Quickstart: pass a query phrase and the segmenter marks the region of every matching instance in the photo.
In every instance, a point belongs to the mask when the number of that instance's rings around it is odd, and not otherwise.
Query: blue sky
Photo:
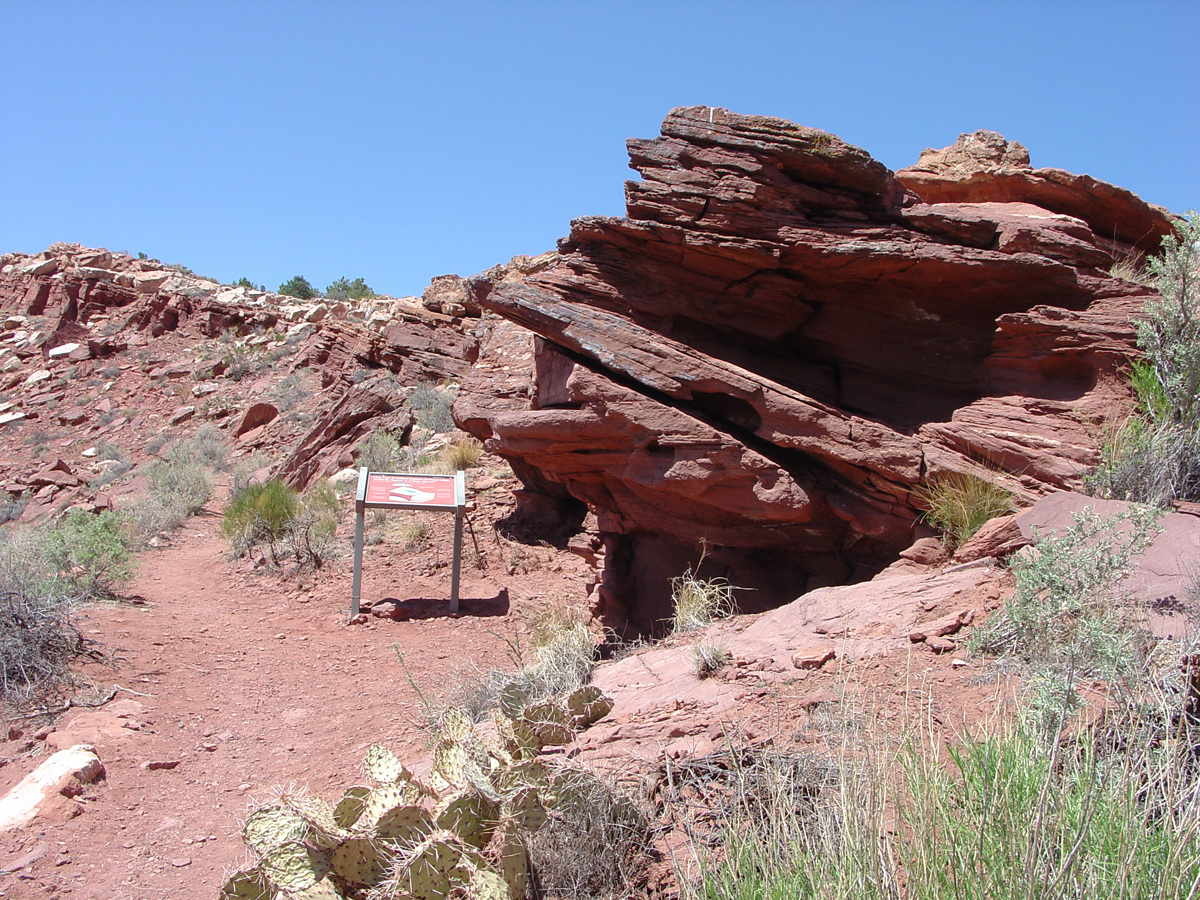
[[[551,249],[576,215],[622,213],[627,137],[651,137],[674,105],[709,105],[788,119],[835,133],[895,169],[915,162],[923,147],[949,145],[960,132],[989,127],[1029,146],[1034,166],[1057,166],[1114,182],[1178,212],[1200,205],[1200,67],[1200,2],[853,2],[427,2],[7,2],[0,0],[0,249],[36,252],[59,239],[149,255],[227,282],[243,276],[272,287],[298,273],[322,289],[338,276],[363,277],[377,292],[418,294],[434,274],[472,274],[511,256]]]

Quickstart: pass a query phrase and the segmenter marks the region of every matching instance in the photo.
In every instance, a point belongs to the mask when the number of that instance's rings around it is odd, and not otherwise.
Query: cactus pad
[[[463,709],[456,707],[449,707],[443,711],[440,718],[439,729],[439,734],[447,739],[459,742],[464,742],[472,732],[473,728],[471,721]]]
[[[588,727],[606,716],[613,709],[614,701],[605,695],[599,688],[590,685],[579,688],[566,697],[565,704],[574,721],[574,726],[581,730]]]
[[[267,882],[259,869],[255,868],[236,872],[229,878],[221,889],[218,900],[275,900],[278,896],[278,892]]]
[[[242,835],[246,843],[261,857],[275,847],[288,842],[304,840],[307,832],[307,824],[296,812],[278,804],[263,807],[251,813],[243,824]]]
[[[380,839],[413,843],[421,842],[433,831],[434,825],[433,819],[427,811],[419,806],[406,805],[394,807],[383,813],[375,824],[375,833]]]
[[[379,745],[372,745],[368,750],[363,763],[363,772],[367,779],[378,785],[388,785],[410,780],[412,776],[391,751]]]
[[[513,726],[518,739],[523,742],[533,740],[539,747],[568,744],[575,739],[575,733],[572,717],[565,707],[551,700],[526,707],[521,718],[514,721]]]
[[[325,878],[308,888],[298,891],[289,892],[287,900],[344,900],[343,896],[329,880]]]
[[[333,809],[327,801],[313,795],[287,797],[284,802],[286,806],[299,815],[308,827],[307,839],[315,843],[322,849],[330,850],[334,848],[347,836],[346,831],[337,824]]]
[[[416,790],[410,785],[384,785],[374,788],[365,799],[362,812],[355,826],[355,830],[360,832],[373,830],[383,815],[393,808],[411,805],[410,795]]]
[[[452,832],[465,843],[480,849],[487,844],[497,823],[499,815],[499,804],[474,790],[466,790],[448,796],[441,801],[434,812],[434,820],[439,828]]]
[[[442,738],[438,743],[434,752],[434,771],[450,784],[459,787],[466,785],[465,772],[468,755],[465,747],[462,744]]]
[[[524,845],[518,833],[510,826],[498,828],[486,851],[507,885],[511,896],[515,898],[525,897],[529,879],[528,860]]]
[[[310,848],[302,843],[295,841],[279,845],[263,856],[259,866],[267,880],[278,889],[290,893],[303,890],[316,884],[327,874],[330,868],[329,858],[325,854]]]
[[[477,869],[467,887],[467,895],[474,900],[513,900],[508,887],[503,877],[488,869]]]
[[[502,689],[499,698],[500,708],[504,715],[511,719],[520,718],[529,699],[528,694],[524,689],[515,683],[510,683]]]
[[[336,823],[340,828],[348,829],[355,825],[361,817],[365,804],[366,798],[372,793],[371,788],[363,786],[353,786],[346,790],[343,796],[333,809],[333,816]]]
[[[446,897],[450,889],[449,874],[458,863],[460,853],[451,845],[441,840],[429,840],[416,847],[413,852],[405,861],[403,868],[397,871],[397,886],[416,900],[433,900]]]
[[[538,789],[531,787],[524,787],[515,793],[502,804],[502,815],[505,820],[511,822],[518,828],[532,832],[541,828],[547,820],[546,812],[539,798]]]
[[[344,880],[352,884],[363,885],[373,885],[378,883],[383,877],[393,857],[385,846],[371,838],[363,836],[346,839],[330,858],[333,871]]]

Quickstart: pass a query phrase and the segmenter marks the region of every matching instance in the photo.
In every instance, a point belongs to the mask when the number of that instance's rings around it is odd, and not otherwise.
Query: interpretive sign
[[[450,615],[458,614],[463,521],[465,513],[465,477],[462,470],[453,475],[435,475],[404,473],[375,473],[364,467],[359,469],[359,476],[355,507],[356,513],[351,619],[359,614],[365,509],[419,509],[454,512],[455,520],[451,581]]]

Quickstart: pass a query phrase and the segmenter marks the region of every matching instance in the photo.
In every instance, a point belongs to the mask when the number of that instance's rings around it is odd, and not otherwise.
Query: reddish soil
[[[347,625],[352,563],[347,549],[314,578],[290,580],[229,561],[217,512],[207,510],[179,531],[169,547],[144,554],[140,573],[128,592],[129,602],[86,609],[78,620],[83,633],[111,652],[114,667],[88,666],[86,673],[102,697],[118,685],[114,700],[97,709],[71,709],[44,740],[34,740],[37,721],[15,723],[31,733],[0,745],[0,794],[34,768],[56,746],[92,743],[107,775],[27,830],[0,836],[0,869],[43,847],[45,855],[14,873],[0,876],[0,898],[68,896],[99,900],[213,897],[227,872],[244,862],[239,823],[250,808],[281,788],[304,788],[330,798],[358,780],[358,766],[368,745],[381,742],[411,760],[424,754],[420,689],[429,699],[445,698],[473,668],[511,667],[509,642],[519,642],[538,611],[584,595],[582,581],[590,571],[576,556],[546,547],[503,542],[483,520],[505,507],[502,485],[475,516],[485,568],[464,565],[461,617],[448,617],[451,517],[427,514],[434,542],[422,550],[407,549],[391,537],[366,549],[362,597],[392,614]]]

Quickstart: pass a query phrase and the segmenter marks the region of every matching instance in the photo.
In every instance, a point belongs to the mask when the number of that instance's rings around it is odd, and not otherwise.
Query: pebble
[[[141,763],[139,767],[146,771],[155,770],[168,770],[176,768],[180,764],[180,760],[176,759],[170,759],[168,760],[148,760]]]
[[[177,857],[169,860],[169,864],[174,867],[179,868],[189,866],[192,862],[190,858],[186,857]]]

